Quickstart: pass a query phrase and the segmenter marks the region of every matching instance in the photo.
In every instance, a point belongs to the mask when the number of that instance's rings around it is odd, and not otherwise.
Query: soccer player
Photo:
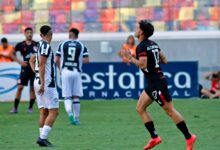
[[[40,35],[42,39],[39,43],[37,47],[36,54],[32,56],[30,60],[31,66],[34,70],[34,64],[35,66],[35,72],[36,76],[34,82],[34,87],[37,99],[38,108],[40,113],[39,122],[40,127],[39,129],[40,133],[40,137],[38,138],[37,143],[39,146],[48,147],[54,146],[48,141],[48,135],[51,130],[56,118],[58,114],[59,103],[58,100],[58,94],[56,89],[55,78],[55,74],[54,57],[53,52],[51,48],[50,43],[52,39],[52,31],[50,26],[44,25],[40,28]]]
[[[34,72],[32,71],[29,63],[29,60],[33,53],[38,43],[32,40],[33,35],[33,31],[31,27],[30,29],[29,27],[25,29],[25,40],[19,43],[15,46],[15,52],[20,52],[20,53],[23,57],[23,61],[19,60],[16,56],[16,53],[11,53],[11,56],[13,60],[17,62],[21,65],[21,69],[20,76],[18,82],[18,86],[14,102],[14,106],[11,110],[10,112],[12,113],[16,113],[18,112],[18,108],[20,101],[21,96],[24,86],[27,86],[29,81],[30,81],[30,98],[28,112],[31,113],[33,112],[33,107],[35,100],[35,96],[34,89],[33,85],[35,76]]]
[[[75,28],[73,28],[69,30],[69,40],[65,41],[60,44],[56,53],[56,62],[59,68],[60,68],[62,85],[62,96],[65,98],[64,103],[65,109],[69,117],[70,122],[75,125],[79,125],[80,123],[79,119],[80,109],[80,104],[79,97],[83,96],[83,92],[82,85],[81,76],[82,68],[81,68],[83,63],[89,63],[89,60],[87,48],[78,40],[79,30]]]
[[[186,140],[186,144],[187,150],[192,150],[194,144],[196,140],[196,136],[190,133],[184,120],[180,113],[174,108],[171,97],[169,93],[166,80],[160,67],[160,63],[166,64],[167,60],[164,54],[160,49],[158,45],[153,41],[149,40],[149,37],[153,35],[154,31],[154,28],[152,24],[146,20],[141,20],[135,32],[135,35],[138,39],[140,43],[138,45],[136,51],[136,58],[131,55],[128,51],[121,50],[119,56],[123,56],[127,58],[139,68],[141,69],[145,76],[147,80],[147,87],[143,91],[139,98],[136,109],[140,116],[146,128],[150,132],[151,138],[148,143],[144,148],[144,150],[147,150],[152,148],[158,144],[162,142],[161,137],[159,137],[155,129],[153,121],[148,111],[146,110],[154,100],[162,107],[167,114],[173,121],[184,136]]]

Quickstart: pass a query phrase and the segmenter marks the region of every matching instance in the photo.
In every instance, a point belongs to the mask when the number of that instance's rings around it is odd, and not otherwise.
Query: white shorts
[[[43,95],[39,95],[38,91],[39,91],[40,86],[38,82],[39,82],[39,79],[35,79],[34,82],[34,88],[37,100],[37,104],[39,109],[41,108],[50,109],[59,108],[59,104],[58,95],[57,89],[54,87],[45,87],[45,90]]]
[[[74,69],[73,71],[68,70],[64,68],[61,73],[62,89],[62,95],[64,98],[67,97],[77,96],[79,97],[83,96],[83,90],[82,86],[81,73],[76,70],[78,69]]]

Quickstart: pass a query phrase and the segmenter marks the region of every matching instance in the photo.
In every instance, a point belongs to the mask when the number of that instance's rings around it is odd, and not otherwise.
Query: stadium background
[[[199,65],[198,73],[195,69],[195,72],[199,74],[199,82],[208,87],[211,86],[209,82],[202,79],[204,74],[215,69],[220,70],[220,28],[220,0],[0,0],[0,38],[7,37],[10,43],[14,45],[18,42],[24,39],[23,33],[23,29],[28,26],[32,26],[36,33],[34,39],[39,40],[39,29],[42,24],[50,24],[55,32],[52,44],[54,51],[60,42],[68,38],[67,30],[71,27],[78,27],[82,33],[80,35],[80,39],[86,44],[89,49],[91,61],[100,63],[119,62],[120,60],[116,55],[118,50],[129,34],[133,34],[135,23],[141,19],[149,19],[155,24],[156,31],[152,39],[156,41],[165,52],[170,61],[198,61]],[[146,141],[146,136],[149,137],[135,111],[136,101],[81,101],[82,106],[81,121],[82,125],[78,127],[74,127],[68,124],[66,113],[61,102],[60,114],[49,139],[56,145],[53,149],[58,150],[68,149],[85,150],[135,150],[142,149]],[[186,119],[191,131],[197,135],[198,139],[194,150],[219,150],[220,145],[219,118],[220,111],[219,106],[219,99],[215,100],[196,100],[196,97],[191,99],[183,99],[179,101],[174,101],[175,107],[183,114]],[[8,112],[13,104],[9,102],[0,102],[0,149],[9,150],[22,150],[26,149],[35,150],[39,150],[39,148],[35,143],[38,134],[38,119],[39,115],[35,104],[34,113],[30,115],[27,112],[28,103],[22,103],[19,107],[19,113],[16,115],[9,115]],[[154,149],[156,150],[181,150],[185,148],[185,141],[172,122],[168,118],[155,102],[149,109],[155,119],[155,123],[159,133],[164,139],[163,143]],[[5,95],[2,100],[1,93],[4,82],[8,83],[11,79],[2,77],[6,74],[9,75],[16,72],[6,73],[1,71],[5,64],[0,64],[0,101],[7,98]],[[4,69],[17,67],[16,74],[18,75],[19,71],[19,67],[17,63],[12,63]],[[13,100],[16,90],[16,86],[9,94]],[[12,76],[17,79],[18,76]],[[16,79],[13,86],[16,85]]]
[[[211,84],[203,79],[205,73],[216,69],[220,70],[220,59],[216,56],[220,56],[220,0],[139,0],[135,1],[131,0],[96,0],[92,1],[88,0],[5,0],[0,1],[0,34],[8,38],[12,45],[24,39],[22,33],[25,27],[32,27],[35,32],[34,39],[39,41],[39,29],[41,25],[48,24],[52,26],[54,34],[52,46],[55,51],[58,44],[68,37],[67,32],[69,27],[76,27],[80,29],[81,33],[80,38],[88,48],[90,53],[91,62],[120,62],[120,58],[117,56],[117,52],[129,34],[133,34],[135,28],[135,24],[141,19],[148,19],[154,24],[156,31],[152,39],[156,41],[165,52],[170,61],[198,61],[199,65],[198,73],[199,75],[199,82],[208,88]]]

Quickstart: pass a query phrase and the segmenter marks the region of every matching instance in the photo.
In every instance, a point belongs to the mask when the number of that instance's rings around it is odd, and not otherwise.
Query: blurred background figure
[[[220,94],[220,71],[214,71],[209,73],[205,76],[206,81],[207,80],[210,80],[211,82],[211,87],[210,89],[204,88],[203,88],[201,84],[200,86],[200,97],[203,98],[219,98]]]
[[[127,39],[126,43],[123,44],[120,50],[126,50],[130,51],[132,56],[135,57],[136,57],[136,50],[135,39],[133,35],[129,35]],[[128,64],[129,66],[130,64],[130,62],[127,58],[123,57],[122,56],[122,61]],[[120,56],[120,51],[118,53]]]
[[[13,46],[9,45],[7,38],[3,38],[1,39],[0,52],[0,62],[12,62],[13,61],[10,54],[12,54],[10,53],[14,51],[14,50]]]

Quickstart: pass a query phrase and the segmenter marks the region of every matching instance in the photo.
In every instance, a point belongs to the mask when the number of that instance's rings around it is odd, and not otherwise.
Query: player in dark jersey
[[[140,43],[137,47],[136,52],[136,58],[131,55],[128,51],[121,51],[119,56],[123,56],[127,58],[139,68],[141,69],[145,76],[147,80],[147,87],[143,91],[139,98],[136,109],[140,116],[146,128],[150,132],[151,138],[148,143],[144,148],[144,150],[147,150],[152,148],[163,141],[161,139],[158,135],[154,127],[154,124],[150,115],[146,110],[151,103],[155,101],[162,107],[167,114],[174,122],[178,128],[183,134],[185,137],[187,150],[192,150],[194,144],[197,137],[189,132],[186,124],[183,118],[179,112],[174,108],[171,97],[169,93],[166,80],[160,67],[160,63],[166,64],[167,60],[165,56],[158,46],[155,42],[148,39],[149,37],[153,35],[154,29],[152,24],[146,20],[141,20],[136,30],[135,35],[138,39]]]
[[[35,95],[33,85],[34,80],[35,76],[34,72],[31,69],[29,62],[29,60],[33,53],[38,43],[32,40],[33,35],[33,31],[31,27],[30,29],[29,27],[25,29],[25,40],[19,43],[15,46],[15,53],[11,55],[14,61],[18,62],[21,66],[21,70],[20,75],[18,82],[18,87],[15,98],[14,102],[14,106],[10,112],[13,113],[17,113],[18,111],[18,104],[19,106],[21,96],[24,86],[27,86],[29,81],[30,81],[30,99],[28,111],[30,113],[32,113],[33,109],[33,105],[35,101]],[[19,60],[16,56],[16,52],[20,52],[20,53],[23,57],[23,61]]]

